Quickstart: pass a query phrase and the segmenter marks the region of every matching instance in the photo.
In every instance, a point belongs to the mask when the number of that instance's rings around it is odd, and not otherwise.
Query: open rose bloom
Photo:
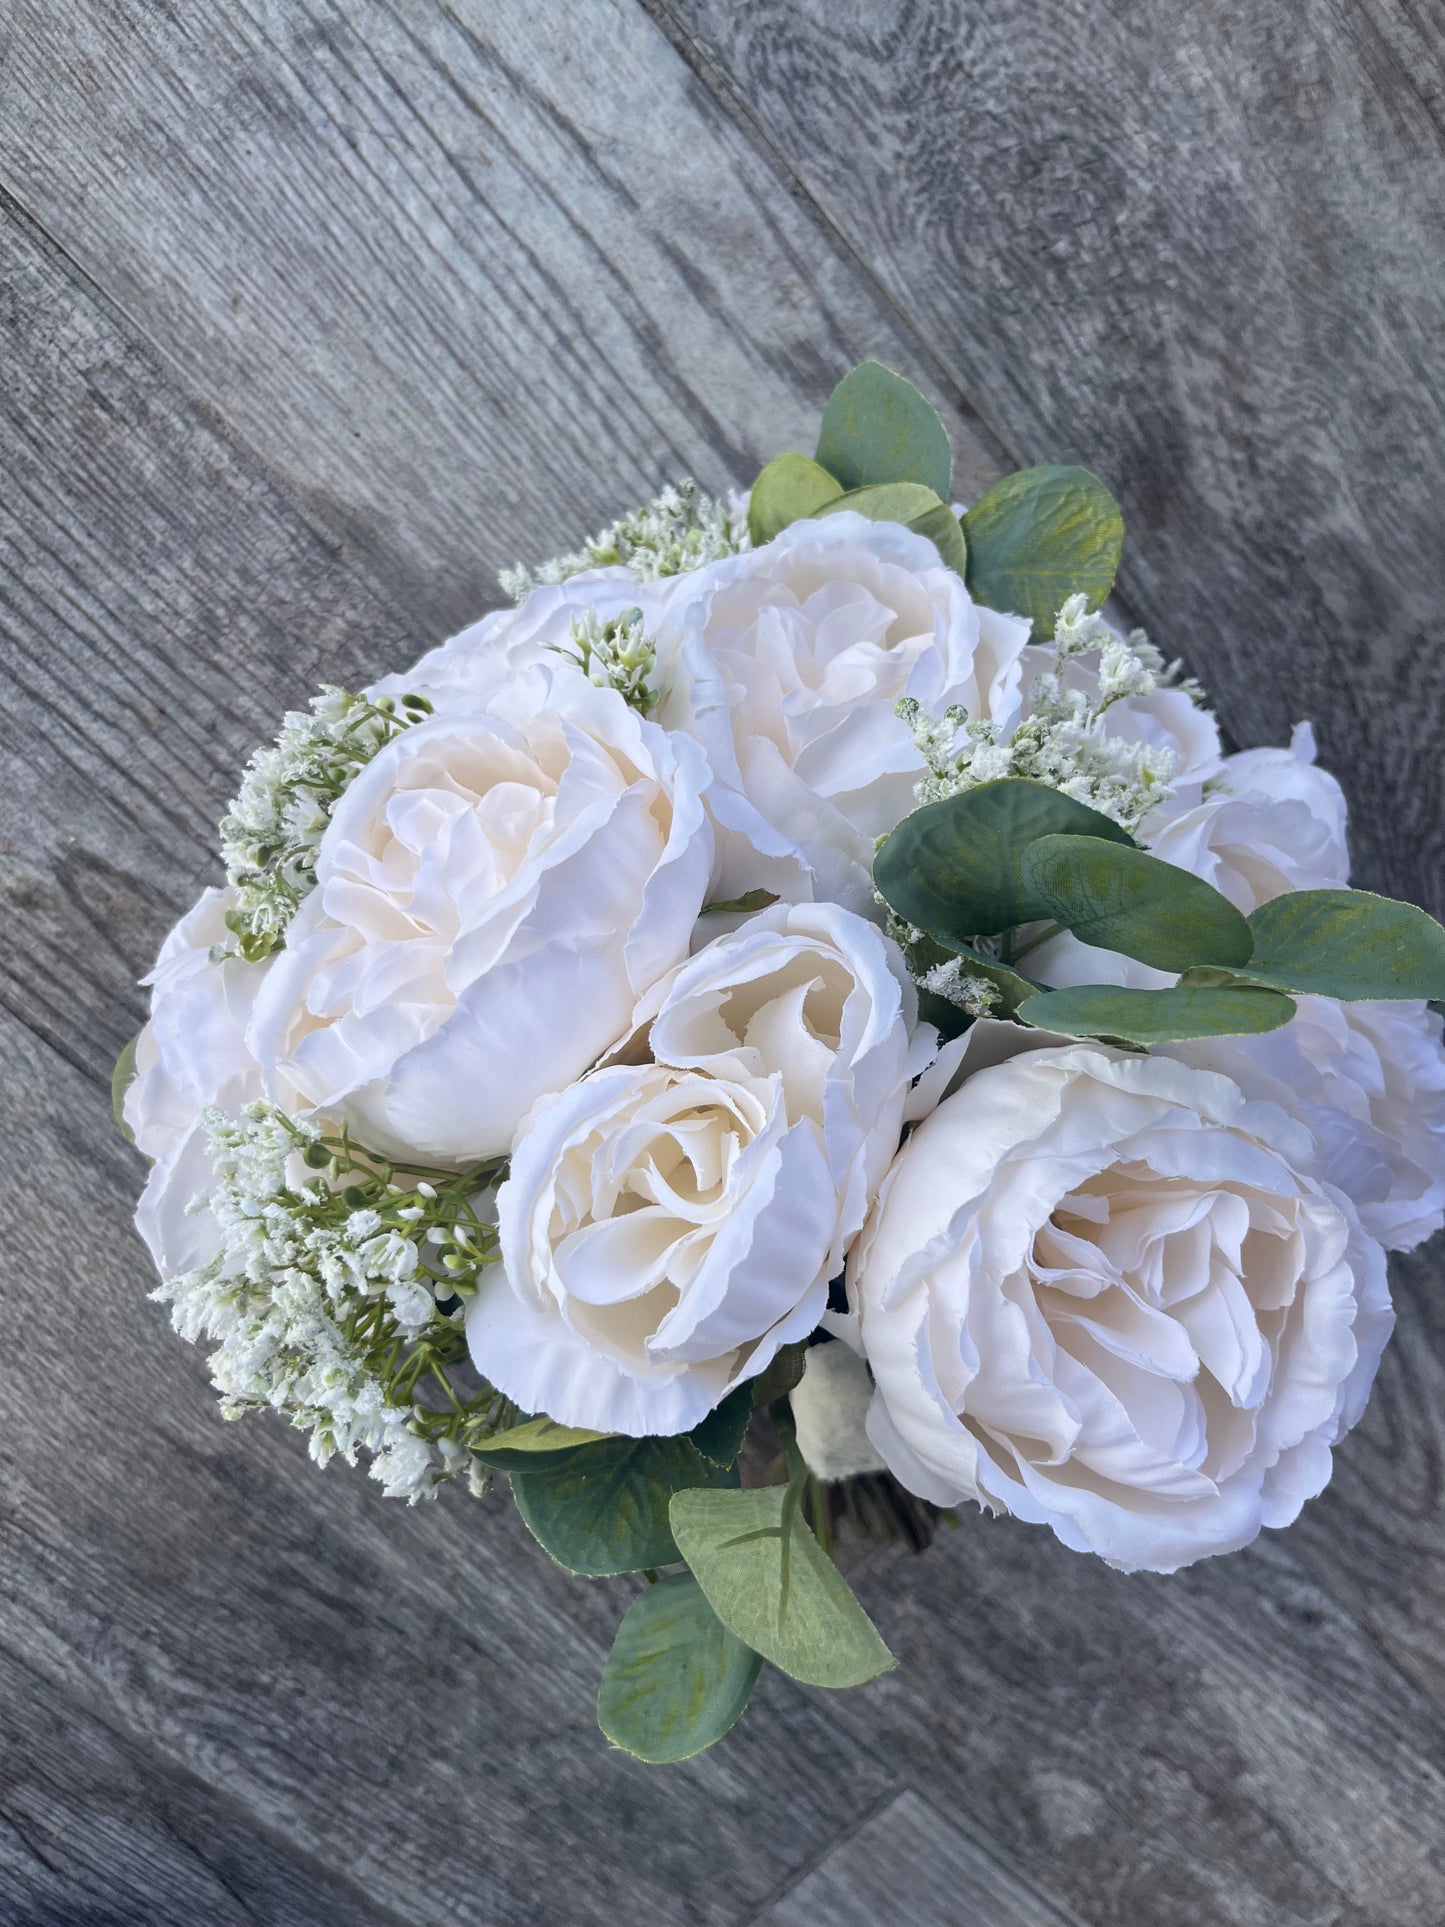
[[[744,500],[671,489],[570,556],[505,578],[516,600],[360,694],[327,688],[252,760],[220,833],[226,873],[177,923],[151,975],[151,1018],[117,1076],[126,1127],[151,1167],[137,1218],[180,1331],[207,1344],[227,1413],[272,1409],[409,1500],[505,1475],[531,1532],[574,1572],[662,1575],[630,1610],[599,1701],[607,1734],[647,1759],[684,1758],[727,1730],[765,1659],[813,1685],[860,1684],[892,1661],[829,1559],[834,1529],[926,1543],[940,1510],[982,1505],[1128,1570],[1172,1571],[1293,1521],[1364,1408],[1392,1324],[1385,1252],[1420,1245],[1445,1221],[1445,933],[1420,911],[1350,888],[1345,799],[1302,724],[1288,746],[1226,754],[1199,688],[1098,615],[1123,539],[1117,506],[1087,470],[1046,467],[1008,478],[962,519],[947,506],[951,461],[943,426],[902,378],[865,363],[828,403],[816,456],[780,455]],[[659,1658],[683,1640],[704,1684],[685,1693]]]

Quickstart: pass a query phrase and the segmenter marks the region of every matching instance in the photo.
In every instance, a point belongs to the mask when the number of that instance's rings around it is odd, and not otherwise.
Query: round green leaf
[[[1249,958],[1254,938],[1243,915],[1207,882],[1140,849],[1096,837],[1052,834],[1037,839],[1024,853],[1021,867],[1025,885],[1035,900],[1084,943],[1122,953],[1164,971],[1178,973],[1194,965],[1239,966]]]
[[[733,1465],[738,1460],[749,1425],[754,1404],[754,1381],[749,1380],[738,1386],[687,1435],[699,1452],[711,1463],[724,1467]]]
[[[561,1463],[580,1447],[596,1443],[612,1435],[558,1425],[547,1416],[540,1416],[495,1434],[473,1449],[475,1458],[492,1468],[508,1472],[549,1470]]]
[[[1252,913],[1253,953],[1247,967],[1248,978],[1288,990],[1348,1000],[1445,999],[1445,929],[1417,906],[1361,891],[1339,888],[1290,893],[1271,900]]]
[[[125,1045],[114,1066],[111,1082],[111,1099],[114,1122],[123,1139],[129,1144],[135,1144],[134,1134],[125,1119],[123,1109],[126,1092],[137,1074],[136,1054],[139,1034]]]
[[[857,512],[872,520],[898,522],[932,541],[945,565],[962,575],[966,567],[967,551],[960,524],[947,505],[930,490],[911,483],[890,483],[864,487],[836,497],[816,512],[821,517],[844,511]]]
[[[512,1493],[525,1524],[552,1557],[570,1571],[587,1576],[606,1576],[674,1563],[680,1557],[669,1526],[668,1505],[674,1493],[689,1487],[736,1484],[736,1472],[711,1464],[685,1437],[642,1439],[615,1437],[575,1449],[552,1469],[511,1473]]]
[[[897,1664],[868,1617],[800,1515],[797,1486],[745,1490],[679,1492],[671,1503],[671,1519],[677,1545],[720,1621],[747,1646],[801,1682],[829,1688],[862,1684]]]
[[[1090,610],[1098,608],[1112,588],[1122,549],[1124,526],[1118,504],[1097,477],[1081,467],[1045,466],[1020,471],[999,481],[962,519],[968,550],[967,583],[974,600],[987,606],[1031,618],[1040,636],[1051,636],[1061,604],[1073,593],[1086,593]]]
[[[946,502],[951,485],[952,457],[948,437],[936,412],[911,383],[871,359],[851,371],[834,390],[825,409],[816,454],[818,463],[848,489],[885,482],[919,482]]]
[[[966,946],[975,936],[996,934],[1024,922],[1048,920],[1054,914],[1031,893],[1020,868],[1024,852],[1038,837],[1057,833],[1092,837],[1129,845],[1127,833],[1105,816],[1047,786],[1026,779],[1005,778],[927,805],[909,815],[885,841],[874,858],[874,883],[888,903],[901,916],[951,948]]]
[[[827,502],[841,494],[840,482],[815,462],[800,453],[790,452],[779,455],[764,468],[753,485],[749,499],[749,531],[754,546],[764,545],[793,522],[815,516]]]
[[[690,1758],[725,1736],[745,1709],[763,1661],[722,1626],[690,1572],[663,1577],[632,1604],[620,1625],[598,1692],[598,1723],[608,1740],[648,1763],[670,1763]]]
[[[1142,1046],[1206,1036],[1264,1033],[1287,1024],[1296,1012],[1292,999],[1273,990],[1250,987],[1143,990],[1108,986],[1087,986],[1047,991],[1021,1003],[1017,1016],[1028,1025],[1069,1035],[1119,1041]]]

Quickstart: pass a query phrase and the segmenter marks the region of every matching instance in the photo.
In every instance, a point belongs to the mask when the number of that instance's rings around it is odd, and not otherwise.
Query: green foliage
[[[507,1472],[534,1472],[553,1469],[583,1446],[594,1444],[613,1435],[561,1426],[545,1416],[538,1416],[496,1433],[474,1448],[474,1456],[489,1467]]]
[[[1047,834],[1024,850],[1020,868],[1026,889],[1034,902],[1086,944],[1117,951],[1163,971],[1178,972],[1199,964],[1239,966],[1249,959],[1254,939],[1245,918],[1221,893],[1193,874],[1128,845],[1091,836]]]
[[[771,540],[794,521],[811,518],[842,492],[840,483],[826,469],[802,454],[790,452],[779,455],[763,469],[753,486],[749,500],[749,532],[755,548]]]
[[[952,458],[948,437],[937,414],[911,383],[871,359],[852,370],[834,390],[825,409],[816,454],[818,463],[848,491],[876,483],[917,482],[946,502],[951,486]]]
[[[1025,779],[1006,778],[927,805],[908,816],[881,846],[874,861],[874,884],[897,914],[953,949],[965,948],[972,937],[999,933],[1021,923],[1049,919],[1053,911],[1033,894],[1022,872],[1023,853],[1038,837],[1056,834],[1086,836],[1129,846],[1127,833],[1105,816],[1045,785]]]
[[[702,1456],[716,1466],[729,1467],[737,1462],[746,1435],[754,1406],[754,1384],[749,1380],[736,1388],[687,1435]]]
[[[931,539],[945,564],[961,575],[966,567],[967,552],[960,524],[946,504],[931,490],[907,481],[866,486],[836,497],[817,512],[823,517],[850,510],[875,521],[899,523]]]
[[[767,908],[780,901],[776,894],[765,889],[757,888],[746,892],[734,899],[716,901],[705,905],[699,914],[703,916],[728,913],[753,913]]]
[[[690,1758],[725,1736],[745,1709],[763,1661],[722,1625],[690,1572],[666,1575],[635,1600],[621,1623],[602,1678],[598,1696],[598,1723],[609,1741],[648,1763],[668,1763]]]
[[[116,1061],[111,1077],[111,1099],[114,1122],[123,1139],[129,1144],[135,1144],[134,1134],[124,1118],[123,1108],[126,1092],[137,1074],[136,1055],[139,1038],[138,1034],[125,1045]]]
[[[1097,609],[1112,587],[1121,554],[1124,530],[1122,515],[1112,495],[1094,475],[1081,467],[1047,466],[1023,470],[1001,480],[962,519],[968,551],[967,584],[976,602],[1031,618],[1040,637],[1051,636],[1060,606],[1072,593],[1086,593],[1090,610]]]
[[[858,1686],[897,1664],[869,1619],[801,1516],[799,1483],[788,1486],[729,1491],[691,1490],[678,1493],[671,1503],[671,1521],[676,1542],[718,1618],[744,1644],[803,1683],[827,1687]]]
[[[1341,888],[1288,893],[1262,905],[1248,918],[1253,934],[1253,954],[1244,973],[1250,980],[1287,990],[1350,1000],[1445,999],[1445,929],[1416,906],[1360,891]]]
[[[1070,1035],[1143,1046],[1198,1037],[1268,1032],[1288,1022],[1297,1008],[1290,998],[1272,990],[1252,987],[1178,987],[1151,991],[1101,985],[1047,991],[1029,999],[1020,1006],[1018,1015],[1025,1024]]]
[[[736,1473],[709,1462],[686,1437],[637,1439],[617,1436],[571,1450],[550,1469],[511,1473],[512,1491],[521,1516],[532,1533],[557,1562],[572,1572],[588,1576],[605,1576],[671,1564],[680,1557],[669,1526],[668,1505],[674,1493],[687,1488],[736,1484]]]

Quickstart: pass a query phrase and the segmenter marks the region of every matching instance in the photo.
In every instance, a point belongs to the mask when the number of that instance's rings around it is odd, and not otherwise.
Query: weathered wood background
[[[222,1428],[199,1359],[170,1337],[127,1218],[140,1171],[108,1123],[107,1068],[143,1011],[135,984],[169,922],[212,872],[210,831],[244,755],[313,684],[392,666],[493,601],[497,565],[549,553],[680,473],[720,487],[807,432],[833,379],[868,353],[906,370],[945,408],[967,493],[1015,462],[1087,459],[1127,504],[1126,604],[1211,684],[1236,741],[1278,740],[1305,713],[1352,790],[1360,877],[1444,910],[1445,8],[1431,0],[479,0],[8,0],[0,13],[0,450],[1,1131],[10,1166],[0,1310],[0,1917],[7,1927],[511,1927],[523,1923],[938,1923],[940,1927],[1438,1927],[1445,1919],[1445,1334],[1438,1249],[1397,1270],[1400,1325],[1368,1417],[1298,1527],[1177,1579],[1123,1578],[1015,1524],[974,1519],[923,1560],[885,1556],[862,1592],[904,1665],[865,1691],[830,1698],[770,1677],[735,1738],[696,1764],[654,1772],[610,1754],[592,1725],[592,1692],[626,1588],[565,1580],[500,1505],[389,1506],[360,1473],[313,1471],[296,1436],[260,1422]]]

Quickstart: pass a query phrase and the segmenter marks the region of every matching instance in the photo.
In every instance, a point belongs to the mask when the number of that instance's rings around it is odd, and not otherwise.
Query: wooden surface
[[[140,1170],[108,1124],[107,1067],[143,1008],[135,986],[168,922],[211,874],[210,830],[246,753],[312,685],[394,665],[493,600],[497,565],[549,553],[681,472],[720,487],[806,431],[833,379],[870,352],[908,371],[943,405],[969,494],[1010,461],[1088,459],[1128,506],[1125,600],[1212,685],[1237,741],[1269,741],[1306,713],[1351,789],[1361,877],[1445,910],[1440,583],[1445,551],[1445,17],[1437,0],[856,2],[813,0],[465,0],[426,9],[365,0],[13,0],[0,14],[0,890],[0,1129],[14,1168],[0,1307],[0,1920],[8,1927],[571,1927],[571,1923],[917,1923],[922,1927],[1439,1927],[1445,1920],[1445,1334],[1438,1248],[1397,1267],[1400,1330],[1331,1488],[1288,1533],[1170,1580],[1121,1577],[1012,1522],[972,1518],[920,1560],[884,1555],[860,1584],[902,1667],[857,1694],[809,1694],[772,1675],[729,1743],[688,1767],[652,1772],[608,1752],[591,1721],[594,1684],[628,1585],[567,1580],[499,1504],[400,1508],[358,1473],[314,1471],[298,1436],[259,1422],[222,1427],[198,1356],[170,1337],[127,1220]]]

